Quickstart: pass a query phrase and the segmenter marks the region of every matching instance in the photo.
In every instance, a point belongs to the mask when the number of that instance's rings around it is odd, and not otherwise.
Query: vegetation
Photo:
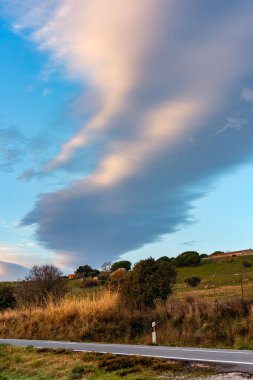
[[[49,297],[52,302],[57,302],[65,295],[66,291],[66,281],[62,278],[63,274],[60,269],[53,265],[44,265],[40,266],[34,265],[25,280],[21,282],[17,288],[16,293],[16,300],[20,306],[27,306],[44,305],[47,301]]]
[[[135,309],[132,310],[123,303],[119,295],[114,292],[103,292],[94,297],[80,298],[66,298],[57,305],[49,303],[43,308],[33,308],[8,310],[0,314],[0,337],[12,338],[43,339],[59,340],[85,341],[145,344],[151,344],[151,321],[157,321],[157,343],[175,346],[190,346],[244,348],[252,349],[253,335],[253,302],[244,300],[236,299],[229,301],[208,301],[196,299],[190,296],[180,300],[156,301],[153,308],[143,307],[139,310]]]
[[[145,306],[153,307],[156,299],[166,300],[172,292],[172,284],[175,283],[176,278],[176,274],[175,270],[170,263],[166,262],[156,261],[152,258],[139,261],[134,267],[132,271],[128,273],[121,287],[121,292],[122,300],[131,308],[138,308]]]
[[[194,276],[193,277],[189,277],[185,279],[185,282],[188,286],[195,287],[199,285],[201,281],[200,277]]]
[[[149,380],[166,377],[176,379],[193,379],[197,377],[214,373],[215,369],[208,365],[201,368],[193,364],[168,360],[162,360],[150,358],[117,356],[109,354],[104,355],[93,353],[79,353],[68,350],[60,349],[56,350],[44,349],[38,349],[31,347],[23,348],[13,347],[6,345],[0,345],[0,380],[68,380],[83,379],[98,380],[118,380],[124,378],[131,380]]]
[[[80,275],[82,277],[97,277],[100,272],[99,270],[91,268],[89,265],[82,265],[84,266],[79,266],[75,272],[76,275]]]
[[[113,263],[110,269],[112,270],[110,271],[114,271],[118,269],[123,268],[127,270],[128,271],[130,270],[132,265],[130,261],[124,260],[123,260]]]
[[[201,258],[198,252],[194,251],[187,251],[182,253],[173,260],[173,264],[177,267],[184,267],[195,266],[200,264]]]
[[[1,284],[0,285],[0,311],[10,308],[13,308],[16,304],[16,300],[14,294],[13,288],[11,285]]]

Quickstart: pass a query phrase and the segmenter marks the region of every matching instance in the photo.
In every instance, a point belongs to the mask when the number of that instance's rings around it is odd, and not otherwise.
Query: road
[[[137,355],[167,359],[172,359],[202,362],[221,364],[223,368],[227,368],[240,371],[245,371],[253,373],[253,351],[247,350],[208,349],[202,348],[185,348],[161,346],[131,345],[121,344],[80,343],[59,341],[32,340],[13,339],[0,339],[0,343],[11,344],[17,346],[27,346],[31,345],[38,348],[53,348],[51,349],[61,348],[70,349],[76,351],[90,351],[102,353],[110,353],[122,355]]]

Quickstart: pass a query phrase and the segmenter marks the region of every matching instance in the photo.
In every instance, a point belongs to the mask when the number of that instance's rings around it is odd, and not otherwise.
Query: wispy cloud
[[[49,51],[55,64],[64,69],[69,77],[79,78],[94,102],[88,115],[89,119],[78,132],[61,146],[59,152],[45,167],[45,172],[53,171],[69,163],[77,150],[85,151],[99,141],[100,153],[95,169],[83,179],[60,191],[42,196],[33,209],[23,220],[23,224],[37,223],[38,227],[38,238],[45,246],[70,255],[76,263],[83,254],[89,262],[100,263],[104,258],[113,259],[124,252],[136,249],[146,243],[157,240],[161,234],[175,231],[178,226],[188,222],[192,201],[207,191],[201,184],[207,184],[209,178],[249,157],[252,152],[250,144],[253,132],[244,117],[228,119],[222,133],[216,133],[230,105],[234,105],[242,87],[241,81],[251,75],[252,52],[249,48],[253,40],[252,18],[253,6],[251,2],[235,3],[194,0],[190,1],[144,0],[135,1],[101,0],[76,0],[74,4],[66,0],[61,0],[50,10],[51,1],[47,2],[41,7],[35,2],[31,2],[31,11],[18,19],[17,29],[30,28],[30,36],[40,49]],[[244,99],[249,97],[249,93],[244,94]],[[85,98],[81,98],[85,109]],[[84,161],[83,170],[87,167]]]

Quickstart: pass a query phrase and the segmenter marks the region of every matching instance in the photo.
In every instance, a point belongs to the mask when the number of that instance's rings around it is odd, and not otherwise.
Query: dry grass
[[[81,299],[67,297],[58,305],[49,302],[45,308],[22,309],[9,311],[0,314],[0,337],[12,338],[43,339],[83,341],[151,344],[151,322],[155,320],[158,324],[158,343],[177,346],[229,347],[242,348],[253,348],[253,303],[249,301],[244,301],[237,299],[230,301],[222,301],[202,300],[194,298],[188,293],[186,299],[172,299],[167,302],[158,302],[155,308],[132,311],[122,305],[116,293],[105,291],[99,295]]]
[[[97,319],[106,318],[113,312],[117,306],[118,300],[117,294],[106,291],[95,297],[83,298],[76,298],[66,297],[57,306],[49,300],[45,308],[26,308],[6,311],[0,315],[0,335],[5,337],[28,338],[58,339],[81,340],[84,333],[86,333],[92,323]]]
[[[238,298],[242,298],[242,290],[241,285],[225,285],[221,286],[217,286],[213,288],[205,289],[193,289],[187,290],[185,286],[184,291],[177,291],[173,293],[173,299],[178,300],[183,299],[187,296],[191,296],[197,299],[214,300],[221,300],[225,301],[231,299]],[[252,298],[253,292],[253,283],[243,283],[243,297],[247,299]]]

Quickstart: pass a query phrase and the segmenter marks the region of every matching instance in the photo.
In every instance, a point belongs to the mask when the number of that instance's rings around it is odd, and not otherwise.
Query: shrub
[[[16,303],[16,300],[14,296],[13,289],[11,286],[1,284],[0,287],[0,310],[4,310],[10,308],[14,308]]]
[[[75,274],[80,276],[83,277],[96,277],[100,272],[99,270],[91,268],[89,265],[85,265],[83,266],[79,266],[75,272]]]
[[[162,261],[158,262],[151,258],[139,261],[134,267],[132,271],[127,273],[126,277],[121,287],[121,298],[124,303],[130,307],[135,308],[139,308],[143,305],[153,308],[155,299],[159,299],[166,300],[172,292],[172,284],[175,283],[176,278],[176,274],[175,270],[170,263]]]
[[[252,267],[252,263],[248,261],[244,260],[246,261],[243,261],[243,266],[246,268]]]
[[[195,251],[187,251],[180,254],[180,255],[173,260],[173,264],[177,267],[184,267],[191,266],[195,266],[199,264],[201,260],[199,253]]]
[[[186,284],[192,287],[195,287],[199,285],[201,281],[201,278],[196,276],[191,276],[193,277],[186,278],[184,281]]]
[[[84,281],[83,284],[83,288],[95,287],[99,285],[99,281],[97,281],[92,279],[88,279]]]

